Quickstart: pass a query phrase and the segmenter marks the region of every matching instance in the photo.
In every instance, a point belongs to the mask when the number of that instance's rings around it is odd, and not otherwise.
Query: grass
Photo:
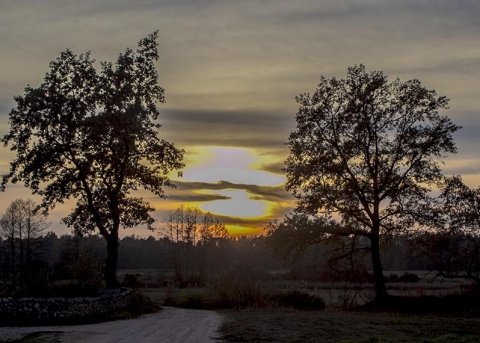
[[[414,315],[383,313],[357,312],[346,312],[338,310],[330,310],[323,312],[314,312],[271,310],[260,310],[223,311],[226,320],[221,327],[220,333],[225,342],[317,342],[362,343],[378,342],[387,343],[410,343],[417,342],[428,343],[461,342],[467,343],[480,342],[480,318],[471,318],[440,316]]]
[[[64,332],[58,331],[59,332],[51,331],[46,332],[40,331],[31,333],[19,339],[15,340],[9,340],[8,343],[59,343],[63,341]]]
[[[249,280],[235,279],[228,275],[216,280],[217,297],[223,293],[222,301],[234,303],[240,300],[254,296],[255,301],[264,297],[255,298],[258,294],[277,295],[277,304],[238,306],[220,311],[226,318],[219,332],[224,342],[323,342],[346,343],[417,343],[443,343],[450,342],[469,343],[480,342],[480,317],[464,316],[462,311],[452,312],[444,311],[441,316],[439,311],[450,306],[438,307],[438,302],[430,297],[419,297],[424,295],[462,294],[461,285],[424,279],[415,284],[397,283],[388,285],[390,293],[402,296],[417,296],[408,300],[418,309],[434,305],[433,310],[405,312],[401,311],[405,304],[401,298],[396,298],[395,306],[399,303],[403,305],[398,308],[392,307],[383,312],[367,311],[341,311],[341,307],[353,301],[364,303],[373,295],[371,285],[358,285],[354,291],[341,283],[311,282],[288,280],[274,280],[253,282]],[[211,305],[212,289],[163,287],[165,288],[142,288],[141,292],[160,304],[167,304],[195,308],[204,308]],[[316,299],[307,295],[319,297],[324,299],[328,308],[324,311],[300,311],[290,304],[301,302],[308,304]],[[16,343],[45,342],[54,342],[60,339],[56,333],[37,333],[37,336],[25,337]],[[139,315],[146,305],[140,302],[136,308],[117,313],[108,319],[130,318]],[[146,271],[142,276],[142,282],[155,279],[156,272]],[[449,304],[458,304],[454,295]],[[362,295],[357,299],[353,299],[357,294]]]
[[[373,297],[372,285],[357,285],[357,289],[353,290],[342,284],[285,280],[276,280],[257,283],[263,291],[275,294],[288,294],[299,290],[302,298],[307,294],[323,298],[327,304],[327,311],[300,311],[291,306],[257,306],[239,307],[220,311],[226,318],[219,332],[224,342],[289,342],[386,343],[439,343],[454,342],[467,343],[480,342],[480,319],[477,313],[465,311],[464,305],[473,304],[458,285],[453,283],[423,280],[415,284],[398,283],[389,285],[389,292],[397,294],[390,307],[381,312],[370,310],[342,311],[340,307],[357,301],[360,306]],[[202,289],[149,289],[143,291],[155,300],[176,299],[178,306],[203,307],[202,301],[209,291]],[[222,285],[222,290],[230,289],[231,284]],[[447,294],[451,296],[439,298],[425,295],[443,296]],[[356,300],[352,298],[360,294]]]

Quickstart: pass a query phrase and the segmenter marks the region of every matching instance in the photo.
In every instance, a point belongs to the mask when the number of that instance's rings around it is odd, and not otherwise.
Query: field
[[[441,343],[454,342],[467,343],[480,342],[480,318],[462,318],[436,315],[413,315],[399,314],[343,311],[334,309],[321,312],[284,311],[278,310],[254,310],[226,311],[222,312],[227,319],[221,327],[221,336],[228,342],[326,342],[359,343],[411,343],[415,342],[430,343]]]
[[[289,308],[265,306],[220,310],[225,320],[219,332],[226,342],[300,342],[383,343],[418,342],[429,343],[458,342],[462,343],[480,342],[480,316],[463,312],[460,314],[456,312],[428,310],[413,313],[393,311],[378,312],[353,310],[345,310],[346,307],[361,305],[371,300],[373,293],[370,285],[362,284],[352,288],[342,283],[312,282],[285,280],[270,280],[266,281],[255,281],[259,288],[269,292],[285,292],[293,289],[320,297],[325,300],[327,307],[325,311],[300,311]],[[415,297],[421,300],[423,296],[441,296],[464,293],[467,287],[465,283],[450,280],[434,279],[432,274],[416,273],[422,278],[416,283],[397,282],[387,284],[390,295]],[[204,289],[163,287],[164,288],[144,288],[142,292],[163,303],[168,298],[179,299],[200,297],[208,291]]]

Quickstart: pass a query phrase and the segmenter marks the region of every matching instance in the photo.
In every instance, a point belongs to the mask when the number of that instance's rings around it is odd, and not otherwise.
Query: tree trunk
[[[109,289],[117,288],[118,285],[116,275],[118,256],[118,233],[113,233],[108,236],[107,241],[107,256],[106,261],[105,272],[106,288]]]
[[[371,240],[371,251],[372,263],[374,274],[374,279],[375,285],[374,283],[375,293],[375,300],[381,302],[387,298],[388,294],[386,289],[380,255],[380,242],[378,233],[372,233],[370,238]]]
[[[16,293],[17,283],[16,284],[17,277],[17,271],[16,262],[17,258],[16,253],[15,238],[13,235],[9,238],[11,239],[10,243],[10,269],[11,275],[12,291]]]

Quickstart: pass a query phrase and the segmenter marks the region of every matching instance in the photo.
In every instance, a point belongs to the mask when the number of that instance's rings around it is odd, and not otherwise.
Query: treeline
[[[192,242],[181,240],[175,241],[167,237],[151,237],[144,238],[132,235],[122,238],[119,243],[119,269],[127,270],[154,269],[164,271],[168,278],[180,285],[187,283],[201,284],[216,272],[232,269],[240,265],[249,270],[260,278],[269,277],[280,277],[309,280],[325,280],[332,281],[345,279],[345,275],[354,275],[361,279],[361,273],[353,274],[351,268],[335,256],[331,246],[320,244],[312,245],[297,259],[285,261],[272,255],[272,250],[267,236],[243,237],[226,237],[216,238],[207,245],[198,240],[193,246]],[[69,235],[57,236],[53,231],[30,240],[29,260],[21,260],[18,248],[12,253],[12,241],[5,239],[0,240],[0,266],[1,278],[4,288],[18,287],[22,284],[37,286],[50,281],[70,279],[101,282],[106,255],[105,240],[96,235],[82,237]],[[414,242],[419,242],[418,238],[414,240],[399,236],[385,243],[381,253],[386,270],[434,270],[439,267],[426,254],[418,255],[413,252],[424,251]],[[362,265],[366,266],[365,274],[369,269],[369,259],[364,255]],[[23,241],[17,238],[14,243],[18,247]]]
[[[306,241],[302,235],[291,235],[291,230],[276,230],[274,235],[267,229],[266,235],[250,237],[229,237],[227,227],[210,213],[204,213],[196,208],[181,206],[166,217],[156,237],[127,236],[118,241],[118,268],[129,271],[144,269],[161,271],[165,282],[172,283],[179,287],[191,285],[203,286],[213,275],[221,271],[241,270],[257,278],[285,278],[307,280],[370,282],[373,269],[369,253],[370,241],[362,236],[351,236],[325,242]],[[18,199],[12,203],[0,220],[0,280],[4,294],[31,294],[58,281],[72,280],[78,285],[91,285],[94,289],[103,287],[107,256],[106,251],[107,242],[99,235],[58,235],[46,231],[48,227],[44,217],[36,211],[36,205],[30,200]],[[381,241],[381,258],[384,269],[397,271],[420,270],[438,271],[443,277],[464,278],[480,283],[480,236],[466,232],[431,232],[418,230],[415,234],[384,236]]]
[[[175,242],[166,237],[160,238],[151,237],[126,236],[119,241],[119,269],[128,270],[153,269],[164,271],[171,281],[175,281],[180,286],[187,283],[202,283],[208,276],[221,270],[231,269],[235,265],[241,264],[253,269],[276,270],[282,268],[282,264],[272,256],[266,245],[265,237],[216,238],[214,243],[207,247],[198,242],[194,246],[184,241]],[[52,281],[73,279],[78,281],[102,283],[103,277],[103,271],[106,255],[106,242],[102,237],[95,235],[81,237],[69,235],[58,236],[52,232],[31,239],[35,248],[31,250],[28,271],[26,261],[22,261],[16,249],[12,256],[11,241],[4,239],[0,240],[0,277],[4,291],[11,291],[12,287],[23,288],[21,292],[27,292],[31,286],[35,287]],[[178,262],[185,264],[181,266],[182,274],[177,274]],[[18,246],[22,242],[17,238],[13,243]]]

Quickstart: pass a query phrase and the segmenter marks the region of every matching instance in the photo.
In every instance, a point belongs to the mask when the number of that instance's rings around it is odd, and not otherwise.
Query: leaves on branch
[[[42,84],[38,88],[26,87],[24,95],[15,97],[18,106],[9,113],[10,130],[1,141],[17,154],[11,163],[9,172],[3,175],[2,186],[10,182],[22,182],[43,198],[42,206],[46,213],[57,204],[71,198],[77,199],[77,206],[64,221],[76,231],[84,233],[98,228],[104,237],[117,233],[119,226],[128,227],[145,224],[150,228],[154,220],[150,214],[154,209],[143,200],[130,196],[130,192],[143,188],[161,197],[165,196],[163,187],[175,187],[168,176],[171,171],[183,168],[183,151],[159,137],[157,118],[159,114],[156,104],[164,101],[164,90],[159,86],[155,63],[158,59],[157,31],[140,41],[136,51],[128,49],[119,56],[115,64],[102,62],[100,71],[96,70],[89,53],[76,55],[68,49],[52,62]]]

